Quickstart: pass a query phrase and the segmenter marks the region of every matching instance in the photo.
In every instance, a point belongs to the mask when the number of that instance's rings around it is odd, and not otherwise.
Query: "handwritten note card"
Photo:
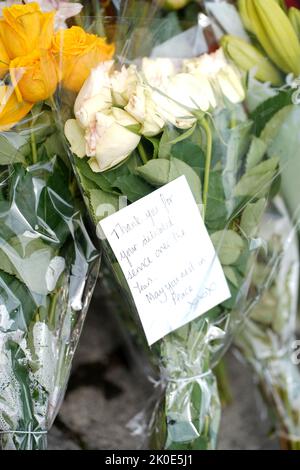
[[[230,292],[220,263],[186,179],[182,176],[131,205],[108,217],[101,222],[102,229],[112,248],[125,276],[136,304],[149,345],[216,306],[230,297]]]

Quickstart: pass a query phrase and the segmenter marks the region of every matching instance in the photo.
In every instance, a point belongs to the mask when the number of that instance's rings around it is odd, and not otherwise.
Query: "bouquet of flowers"
[[[259,286],[264,279],[269,278],[269,283],[259,302],[254,308],[234,341],[255,373],[255,377],[265,400],[270,406],[270,417],[276,417],[275,425],[278,429],[282,447],[292,450],[299,450],[299,435],[300,415],[299,411],[300,391],[300,374],[297,362],[293,360],[297,314],[299,277],[299,258],[297,232],[290,219],[282,200],[278,197],[269,208],[264,218],[260,232],[264,239],[268,241],[269,249],[267,254],[263,249],[256,263],[253,285]]]
[[[246,102],[252,118],[256,123],[255,132],[259,143],[266,148],[266,152],[270,155],[275,153],[280,159],[282,170],[282,194],[294,220],[294,226],[298,227],[299,193],[297,176],[300,170],[299,163],[299,152],[300,136],[298,128],[300,114],[299,99],[300,54],[299,29],[300,10],[298,2],[267,0],[238,0],[237,8],[224,2],[217,4],[207,2],[208,8],[226,33],[227,27],[224,21],[224,11],[233,15],[239,14],[237,35],[224,35],[221,42],[228,57],[237,65],[247,78]],[[262,282],[259,275],[264,264],[273,272],[273,279],[261,302],[247,321],[245,329],[236,341],[252,366],[265,398],[270,406],[271,414],[277,417],[283,448],[299,449],[299,371],[291,359],[292,355],[289,346],[293,344],[296,327],[297,277],[296,273],[298,256],[292,242],[291,230],[287,215],[281,206],[273,212],[277,226],[274,231],[269,231],[270,224],[265,223],[265,232],[271,247],[269,254],[260,254],[260,262],[257,267],[257,283]],[[259,114],[264,115],[264,120],[259,119]],[[279,272],[272,264],[280,267]]]
[[[3,8],[0,29],[1,76],[0,97],[0,321],[0,449],[42,449],[46,447],[47,435],[62,401],[75,351],[99,270],[99,254],[90,238],[81,215],[81,206],[76,183],[56,128],[52,97],[59,83],[69,84],[70,89],[80,88],[93,65],[109,58],[113,47],[106,44],[105,40],[86,33],[79,28],[65,29],[67,41],[63,46],[68,60],[62,73],[57,73],[59,57],[56,48],[64,33],[54,31],[56,11],[43,12],[37,2]]]
[[[245,97],[242,81],[236,71],[225,59],[222,48],[215,53],[188,60],[175,60],[145,57],[125,66],[120,53],[115,61],[104,62],[93,70],[76,98],[73,118],[65,119],[73,110],[61,108],[60,118],[63,122],[71,160],[89,210],[100,237],[102,223],[110,213],[119,214],[125,199],[133,207],[181,176],[185,176],[223,269],[232,296],[157,341],[151,349],[152,360],[158,371],[158,383],[162,392],[147,427],[152,447],[160,449],[215,449],[221,410],[216,382],[212,369],[228,345],[237,324],[259,296],[259,290],[252,288],[252,271],[257,253],[262,243],[257,237],[259,222],[268,200],[278,191],[280,169],[278,155],[269,153],[256,134],[257,123],[265,120],[264,110],[258,110],[254,120],[248,118],[242,104]],[[107,241],[103,240],[102,246],[110,268],[114,273],[123,295],[130,303],[133,317],[131,328],[142,342],[135,302],[116,257]],[[197,311],[213,262],[198,283],[200,295],[189,299]],[[185,257],[178,254],[178,262]],[[184,219],[184,211],[179,216]],[[170,227],[165,227],[167,234]]]

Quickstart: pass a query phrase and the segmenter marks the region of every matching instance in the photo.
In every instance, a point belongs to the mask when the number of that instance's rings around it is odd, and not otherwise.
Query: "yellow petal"
[[[33,103],[23,102],[19,102],[14,91],[13,87],[1,86],[0,89],[0,131],[8,130],[15,125],[25,117],[33,107]]]

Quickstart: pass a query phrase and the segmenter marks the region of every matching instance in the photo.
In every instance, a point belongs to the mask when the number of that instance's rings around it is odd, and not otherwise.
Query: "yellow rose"
[[[32,3],[24,5],[16,5],[2,9],[3,18],[0,22],[0,36],[5,46],[10,59],[26,55],[30,53],[37,48],[46,49],[50,48],[54,32],[54,20],[55,12],[43,13],[37,3]]]
[[[12,82],[15,88],[16,95],[19,101],[28,101],[33,103],[45,100],[52,96],[56,89],[58,80],[56,64],[52,54],[48,51],[34,51],[26,56],[25,56],[14,59],[10,64],[10,71]]]
[[[4,86],[0,86],[0,131],[4,131],[8,130],[16,124],[27,115],[33,106],[33,103],[23,102],[19,102],[12,86]]]
[[[61,79],[64,87],[75,92],[79,91],[88,77],[92,69],[104,61],[108,60],[113,56],[115,49],[113,44],[110,45],[106,43],[106,39],[95,35],[86,33],[81,27],[73,26],[72,28],[59,31],[55,36],[53,44],[53,50],[56,54],[61,72]]]
[[[6,73],[8,71],[10,59],[9,58],[6,49],[0,37],[0,78],[1,80]]]

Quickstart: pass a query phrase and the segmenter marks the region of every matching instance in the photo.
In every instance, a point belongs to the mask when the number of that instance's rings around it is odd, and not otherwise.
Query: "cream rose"
[[[90,75],[84,84],[79,93],[75,102],[74,111],[76,117],[83,128],[88,127],[95,119],[96,113],[102,111],[110,109],[112,105],[112,98],[110,78],[110,72],[113,66],[113,61],[107,61],[102,63],[96,68],[92,70]]]
[[[165,123],[164,119],[159,115],[157,108],[153,100],[152,95],[153,94],[152,90],[144,85],[141,84],[136,86],[135,92],[131,96],[128,104],[124,109],[130,114],[141,124],[141,128],[140,132],[141,134],[149,137],[154,136],[160,133],[164,127]]]
[[[211,86],[209,82],[205,77],[197,78],[187,73],[179,73],[170,79],[165,89],[161,91],[157,90],[153,95],[153,99],[162,118],[179,128],[184,129],[190,128],[196,121],[195,112],[200,111],[206,112],[216,107],[216,100]]]
[[[96,113],[96,123],[86,132],[87,156],[92,157],[89,163],[94,172],[102,172],[114,167],[129,156],[139,144],[141,137],[126,127],[137,125],[137,121],[133,118],[125,111],[118,108],[113,108],[109,114],[102,113],[100,112]]]
[[[175,66],[172,60],[165,58],[160,58],[154,59],[144,58],[142,61],[142,74],[144,75],[146,82],[152,87],[159,88],[165,86],[167,82],[171,77],[175,75],[176,71]]]
[[[186,71],[201,81],[204,78],[210,81],[216,92],[219,96],[225,96],[230,102],[235,103],[243,101],[245,97],[245,92],[242,85],[240,76],[234,68],[227,62],[222,49],[220,49],[212,54],[205,54],[198,58],[186,61],[184,65]]]

